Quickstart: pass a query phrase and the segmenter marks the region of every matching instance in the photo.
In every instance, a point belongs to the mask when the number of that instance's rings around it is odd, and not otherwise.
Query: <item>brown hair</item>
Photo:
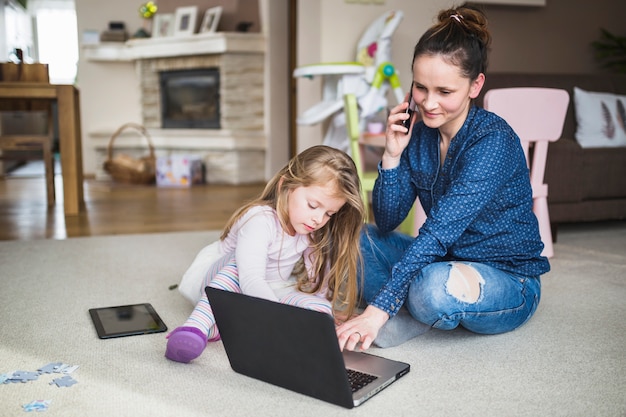
[[[438,22],[425,32],[419,40],[414,49],[412,65],[419,56],[426,55],[441,55],[447,62],[460,68],[463,75],[474,81],[480,73],[486,73],[488,62],[488,54],[491,42],[491,36],[487,28],[487,18],[480,10],[466,5],[455,8],[441,11],[438,16]]]
[[[364,206],[360,193],[360,182],[354,162],[351,157],[344,152],[331,147],[320,145],[308,148],[292,158],[286,166],[274,175],[258,198],[248,203],[235,212],[227,224],[220,238],[225,239],[233,225],[253,206],[266,205],[275,209],[282,227],[287,231],[291,230],[288,213],[288,200],[290,191],[300,187],[334,184],[336,189],[336,196],[345,199],[346,203],[330,219],[325,226],[309,235],[312,264],[311,278],[302,265],[294,270],[298,280],[298,290],[307,293],[315,293],[327,286],[327,298],[333,304],[333,308],[351,315],[357,303],[357,271],[362,262],[359,244],[359,238],[365,215]]]

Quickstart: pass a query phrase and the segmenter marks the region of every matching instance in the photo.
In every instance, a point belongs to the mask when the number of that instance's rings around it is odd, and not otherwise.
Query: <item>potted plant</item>
[[[599,40],[591,42],[595,52],[596,59],[602,63],[604,67],[619,73],[626,73],[626,37],[614,35],[605,29],[601,28],[601,36]]]

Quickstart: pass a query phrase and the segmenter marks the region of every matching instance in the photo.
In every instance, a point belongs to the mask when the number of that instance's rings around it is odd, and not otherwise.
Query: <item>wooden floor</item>
[[[232,213],[245,202],[254,198],[262,191],[264,184],[238,186],[222,185],[203,185],[186,189],[172,188],[158,188],[154,186],[129,185],[91,180],[85,180],[84,190],[86,210],[78,216],[64,217],[61,178],[58,174],[55,180],[57,199],[55,206],[49,209],[46,202],[45,181],[43,177],[25,178],[21,177],[0,179],[0,240],[58,239],[85,236],[211,230],[221,230]]]

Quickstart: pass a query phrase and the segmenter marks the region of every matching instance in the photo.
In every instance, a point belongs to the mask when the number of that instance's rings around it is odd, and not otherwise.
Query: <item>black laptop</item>
[[[213,310],[218,328],[232,369],[237,372],[293,391],[348,408],[358,406],[410,371],[411,365],[362,352],[340,351],[333,319],[328,314],[232,292],[206,287],[206,292]]]

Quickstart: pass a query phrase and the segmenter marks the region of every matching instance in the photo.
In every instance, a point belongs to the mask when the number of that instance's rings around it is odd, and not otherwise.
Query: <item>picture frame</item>
[[[152,33],[152,37],[156,38],[163,37],[168,37],[174,35],[174,14],[155,14],[153,21]]]
[[[206,10],[199,30],[202,33],[211,33],[216,32],[221,16],[223,10],[223,6],[215,6],[217,7],[212,7]]]
[[[198,8],[197,6],[189,6],[187,7],[182,7],[176,8],[175,13],[175,17],[174,36],[189,36],[194,34],[196,25]]]

